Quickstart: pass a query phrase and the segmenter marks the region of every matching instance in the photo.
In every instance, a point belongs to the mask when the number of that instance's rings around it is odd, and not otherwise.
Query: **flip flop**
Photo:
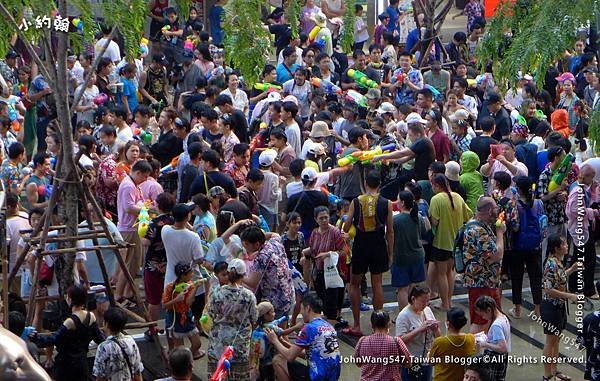
[[[599,294],[595,294],[593,295],[588,297],[589,299],[597,301],[598,300],[600,300],[600,296]]]
[[[570,381],[572,378],[569,376],[565,374],[560,371],[556,371],[555,373],[555,377],[559,380],[566,381]]]
[[[206,355],[206,352],[203,350],[199,350],[197,356],[194,356],[193,358],[194,362],[196,360],[198,360],[202,358]]]
[[[361,337],[365,335],[360,331],[361,330],[357,331],[353,328],[344,328],[343,330],[342,328],[342,333],[350,336],[357,337]]]

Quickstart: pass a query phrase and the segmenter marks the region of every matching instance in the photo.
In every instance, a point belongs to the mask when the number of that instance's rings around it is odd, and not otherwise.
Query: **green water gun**
[[[572,163],[574,162],[575,158],[572,153],[568,153],[564,158],[557,169],[553,173],[551,180],[547,189],[551,192],[559,188],[564,180],[567,176],[572,167]]]

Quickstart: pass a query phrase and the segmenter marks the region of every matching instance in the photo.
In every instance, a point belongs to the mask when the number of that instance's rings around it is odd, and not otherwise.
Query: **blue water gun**
[[[266,232],[270,232],[270,230],[267,222],[263,215],[259,215],[260,223],[260,227],[266,234]]]
[[[262,326],[265,328],[274,329],[276,328],[288,320],[288,316],[286,315],[285,315],[280,318],[268,323],[266,323]]]

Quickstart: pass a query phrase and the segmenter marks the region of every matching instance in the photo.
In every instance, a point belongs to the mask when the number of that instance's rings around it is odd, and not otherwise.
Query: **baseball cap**
[[[318,156],[325,155],[325,147],[320,143],[312,143],[310,147],[308,148],[308,152],[314,155]]]
[[[207,196],[209,198],[214,198],[218,196],[226,193],[223,187],[219,186],[213,186],[213,187],[209,189]]]
[[[598,71],[597,67],[593,66],[589,66],[582,70],[584,71],[581,72],[586,73],[593,73],[597,74],[598,72]]]
[[[260,154],[259,159],[259,164],[266,167],[270,166],[274,163],[276,156],[277,158],[277,153],[275,150],[271,149],[266,149]]]
[[[413,112],[413,113],[408,114],[405,120],[407,124],[413,124],[413,123],[426,125],[427,123],[427,121],[421,117],[418,113]]]
[[[381,92],[380,90],[375,88],[370,88],[365,96],[368,99],[380,99],[381,97]]]
[[[312,182],[312,181],[316,180],[317,176],[317,172],[314,168],[308,167],[307,167],[302,171],[301,175],[301,179],[303,180]]]
[[[246,266],[243,260],[242,260],[238,258],[234,258],[229,262],[227,270],[230,271],[236,270],[234,271],[239,275],[245,275],[246,273]]]
[[[396,111],[396,107],[391,103],[389,102],[383,102],[377,110],[377,113],[381,114],[388,113],[392,113]]]
[[[172,214],[176,222],[177,221],[181,221],[186,219],[191,211],[193,211],[195,207],[195,205],[190,205],[182,203],[179,203],[174,206],[172,210]]]

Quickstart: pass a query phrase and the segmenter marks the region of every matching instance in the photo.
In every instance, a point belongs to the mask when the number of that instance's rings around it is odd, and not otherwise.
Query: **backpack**
[[[544,237],[547,233],[548,221],[547,217],[544,213],[543,205],[540,200],[535,200],[532,208],[527,207],[523,201],[519,200],[518,202],[519,224],[519,230],[513,235],[514,249],[520,251],[525,251],[538,250]]]
[[[475,225],[482,225],[476,220],[471,220],[461,227],[458,231],[454,241],[454,246],[453,251],[455,266],[455,271],[460,274],[465,273],[466,264],[464,259],[464,255],[465,233],[468,228]]]
[[[388,207],[388,200],[378,195],[371,195],[363,194],[353,200],[355,211],[353,223],[361,232],[371,232],[378,231],[384,228],[386,223]]]

